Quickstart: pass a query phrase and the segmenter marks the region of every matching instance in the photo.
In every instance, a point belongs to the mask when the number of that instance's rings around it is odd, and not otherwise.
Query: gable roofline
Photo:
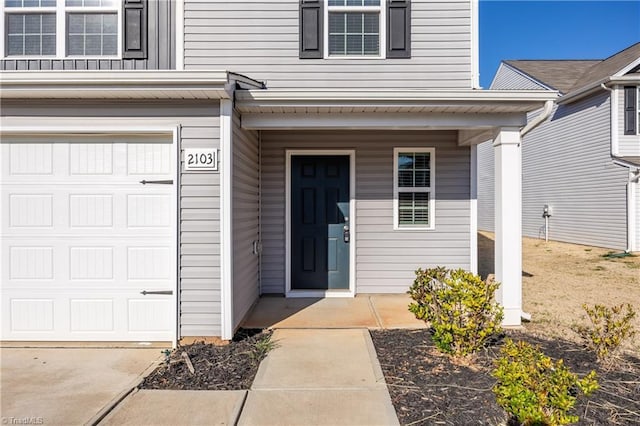
[[[533,83],[556,90],[563,94],[569,93],[577,81],[590,69],[602,61],[599,59],[555,59],[549,60],[537,59],[535,60],[505,60],[503,61],[508,67],[526,78]]]
[[[601,89],[601,85],[612,85],[620,81],[638,81],[640,78],[634,76],[624,77],[627,73],[640,65],[640,41],[603,60],[598,64],[591,67],[566,95],[562,96],[557,103],[567,103],[575,101],[584,97]]]
[[[511,64],[509,61],[503,60],[501,63],[500,67],[504,66],[512,70],[518,74],[528,79],[546,89],[554,91],[559,91],[558,89],[546,83],[531,75]],[[491,84],[492,86],[498,74],[497,72]]]

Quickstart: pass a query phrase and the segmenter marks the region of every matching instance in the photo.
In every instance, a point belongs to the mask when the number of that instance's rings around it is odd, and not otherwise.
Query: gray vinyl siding
[[[494,90],[510,90],[514,89],[519,90],[548,90],[543,86],[534,81],[530,78],[516,71],[512,68],[502,62],[491,84],[490,88]]]
[[[381,88],[471,88],[471,2],[467,0],[412,1],[412,34],[411,59],[299,59],[298,18],[299,0],[248,0],[234,1],[212,0],[185,0],[185,28],[184,61],[186,70],[211,69],[227,69],[266,82],[268,87],[334,88],[338,87]]]
[[[495,188],[494,151],[492,140],[478,145],[477,149],[478,193],[477,205],[478,211],[478,229],[484,231],[494,232],[495,224],[495,217],[494,192]]]
[[[149,0],[148,5],[148,59],[22,59],[16,58],[0,60],[0,70],[116,70],[175,69],[176,60],[175,56],[176,52],[175,45],[176,36],[175,1],[163,0]]]
[[[234,113],[233,123],[233,226],[233,327],[237,327],[259,297],[259,256],[253,253],[253,243],[260,240],[259,226],[260,192],[259,151],[258,132],[245,130],[240,127],[240,117]]]
[[[624,108],[624,86],[616,86],[618,103],[617,105],[618,131],[618,155],[622,157],[640,157],[640,134],[632,135],[624,135],[624,115],[625,117]],[[640,117],[637,117],[638,122],[636,126],[636,130],[640,125]]]
[[[356,162],[356,293],[406,293],[414,278],[415,269],[441,265],[468,269],[470,265],[470,148],[457,146],[457,131],[264,131],[262,135],[262,239],[263,243],[262,266],[262,293],[284,293],[285,287],[285,161],[287,149],[344,149],[355,150]],[[436,175],[435,231],[393,231],[393,147],[435,147]]]
[[[218,105],[213,106],[209,105],[207,109],[200,112],[197,120],[183,120],[181,134],[180,195],[180,242],[180,269],[179,273],[180,281],[180,336],[221,336],[221,284],[220,256],[221,252],[220,235],[220,172],[183,171],[184,148],[220,148],[219,124],[220,122]]]
[[[610,154],[610,97],[606,91],[568,105],[561,105],[555,109],[550,120],[526,136],[523,142],[523,234],[530,237],[544,237],[543,205],[548,204],[552,207],[552,216],[549,221],[549,239],[625,250],[627,233],[626,192],[627,170],[613,164]]]

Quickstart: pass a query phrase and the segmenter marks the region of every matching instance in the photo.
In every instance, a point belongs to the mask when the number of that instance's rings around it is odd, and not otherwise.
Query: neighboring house
[[[640,251],[640,109],[640,42],[604,60],[523,60],[503,61],[491,85],[492,89],[558,90],[561,94],[548,120],[524,137],[522,153],[523,196],[522,217],[523,235],[527,236],[609,248],[619,250]],[[478,146],[479,189],[478,194],[479,216],[479,229],[494,231],[493,202],[493,157],[491,141]],[[551,209],[545,225],[543,210],[546,205]],[[532,119],[540,112],[534,112],[528,115]]]
[[[163,1],[127,0],[11,0],[0,9],[2,24],[2,188],[2,340],[63,340],[172,341],[193,336],[230,337],[262,293],[294,297],[350,297],[362,293],[405,293],[417,268],[439,265],[476,270],[476,144],[495,136],[496,152],[504,161],[497,171],[498,210],[504,213],[496,239],[496,276],[503,284],[498,297],[505,307],[507,325],[521,323],[521,270],[518,168],[520,132],[527,115],[556,97],[555,92],[485,91],[478,89],[478,1],[318,0],[251,1],[189,0]]]

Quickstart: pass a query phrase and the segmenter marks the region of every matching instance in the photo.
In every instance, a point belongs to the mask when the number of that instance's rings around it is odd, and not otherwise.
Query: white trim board
[[[232,133],[233,101],[226,99],[221,101],[220,108],[220,140],[221,162],[220,182],[221,190],[220,200],[221,260],[221,339],[226,340],[232,340],[234,331],[233,326],[233,201],[233,156]]]
[[[354,297],[356,293],[356,249],[357,227],[356,196],[355,198],[356,182],[356,150],[286,150],[285,171],[285,288],[285,296],[290,298],[305,297],[324,297],[328,298],[339,297]],[[291,157],[298,155],[320,156],[323,155],[340,155],[349,156],[350,160],[350,230],[349,257],[350,255],[349,268],[349,290],[291,290]]]

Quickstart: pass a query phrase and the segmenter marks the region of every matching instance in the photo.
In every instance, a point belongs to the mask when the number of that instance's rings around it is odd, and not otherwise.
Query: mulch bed
[[[145,389],[198,390],[246,390],[250,388],[258,369],[259,364],[266,355],[266,351],[261,350],[260,344],[270,339],[272,332],[250,329],[240,329],[230,344],[223,346],[216,346],[211,344],[197,343],[191,345],[181,346],[169,353],[165,361],[146,377],[139,387]],[[196,373],[191,373],[182,352],[186,352]]]
[[[431,341],[429,330],[380,330],[371,332],[372,337],[391,397],[401,425],[482,425],[515,424],[496,402],[491,389],[496,380],[489,375],[499,351],[499,343],[480,352],[473,362],[453,362],[451,358],[439,352]],[[607,372],[599,367],[593,354],[575,343],[557,339],[551,340],[524,332],[508,331],[506,337],[539,345],[543,352],[554,359],[562,358],[567,366],[581,377],[593,369],[597,370],[600,389],[588,397],[579,398],[573,412],[581,417],[578,425],[640,425],[640,358],[628,355],[624,356],[614,368]]]

